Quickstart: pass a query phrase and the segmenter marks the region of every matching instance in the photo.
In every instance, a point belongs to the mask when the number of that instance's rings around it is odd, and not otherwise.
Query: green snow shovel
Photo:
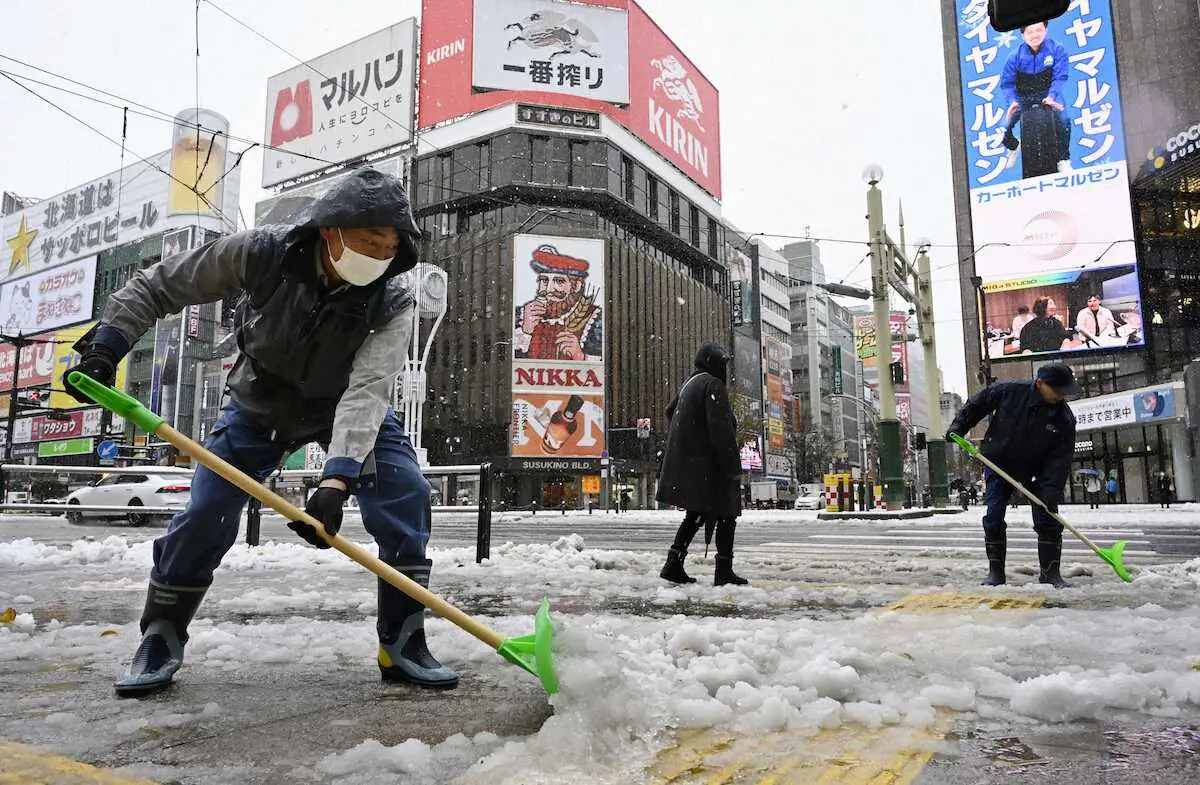
[[[126,394],[112,389],[79,372],[70,372],[69,382],[105,408],[133,422],[145,431],[155,434],[288,519],[307,523],[330,545],[431,610],[487,644],[507,660],[539,678],[548,694],[555,694],[559,687],[552,660],[552,639],[554,626],[549,614],[549,600],[544,598],[535,617],[534,634],[506,638],[437,596],[353,542],[340,536],[327,534],[320,522],[219,457],[165,423],[163,419]]]
[[[1132,582],[1132,576],[1121,559],[1127,542],[1118,539],[1110,548],[1100,548],[1056,512],[1050,509],[1043,501],[980,453],[975,446],[958,434],[949,434],[955,443],[979,462],[994,472],[1031,501],[1040,506],[1052,517],[1090,548],[1094,553],[1111,566],[1119,577],[1126,582]]]

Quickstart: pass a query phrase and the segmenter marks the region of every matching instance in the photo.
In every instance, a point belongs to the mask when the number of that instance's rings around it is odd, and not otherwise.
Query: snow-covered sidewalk
[[[502,720],[467,734],[438,711],[469,715],[473,689],[493,704],[511,702],[516,725],[528,725],[539,688],[536,681],[442,619],[429,622],[430,648],[465,675],[454,704],[405,691],[388,695],[389,710],[405,715],[413,705],[427,717],[427,731],[408,738],[337,715],[338,731],[312,738],[274,738],[271,723],[244,732],[265,737],[257,758],[225,759],[214,753],[207,762],[180,759],[171,745],[234,732],[256,714],[245,702],[272,688],[282,700],[313,685],[350,684],[358,695],[383,690],[374,680],[374,588],[371,577],[339,554],[284,541],[231,551],[191,632],[184,671],[174,692],[146,701],[115,701],[108,693],[109,680],[135,647],[137,606],[150,562],[150,540],[119,533],[101,539],[49,544],[25,537],[0,543],[0,611],[12,607],[16,617],[0,627],[0,675],[6,690],[0,737],[38,743],[81,758],[128,765],[130,773],[183,782],[451,782],[639,782],[681,729],[717,730],[748,738],[779,732],[804,735],[841,726],[931,728],[948,718],[1021,727],[1095,720],[1121,723],[1200,722],[1200,559],[1145,567],[1131,585],[1122,584],[1103,565],[1075,578],[1078,588],[1057,592],[1028,582],[984,594],[977,584],[980,563],[916,555],[873,561],[835,554],[803,563],[760,546],[738,566],[755,584],[744,588],[667,585],[656,577],[662,552],[595,548],[579,533],[548,543],[494,544],[491,561],[476,565],[469,547],[434,548],[434,590],[509,636],[528,633],[542,595],[555,602],[557,661],[563,692],[550,700],[554,714],[516,732]],[[644,513],[646,525],[667,526],[667,516]],[[691,559],[696,575],[707,579],[712,567]],[[924,594],[956,601],[912,602]],[[789,514],[767,513],[764,523]]]

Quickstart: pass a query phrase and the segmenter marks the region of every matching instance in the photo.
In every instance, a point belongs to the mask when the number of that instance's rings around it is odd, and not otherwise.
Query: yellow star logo
[[[29,248],[38,234],[38,230],[27,230],[26,217],[22,216],[18,232],[15,236],[7,239],[8,244],[12,251],[12,257],[9,270],[10,274],[18,269],[21,264],[25,265],[26,269],[30,269]]]

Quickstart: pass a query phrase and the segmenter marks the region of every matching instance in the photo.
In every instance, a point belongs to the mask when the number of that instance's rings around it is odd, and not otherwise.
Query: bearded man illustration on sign
[[[585,288],[590,264],[585,260],[560,253],[552,244],[542,244],[533,252],[530,265],[537,277],[536,297],[516,309],[514,336],[514,355],[518,359],[564,360],[601,362],[603,342],[602,307],[596,303],[596,292]]]

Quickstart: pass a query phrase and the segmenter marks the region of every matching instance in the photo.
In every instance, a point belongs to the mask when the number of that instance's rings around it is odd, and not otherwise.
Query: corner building
[[[596,35],[591,54],[570,53],[553,59],[569,78],[543,82],[545,53],[523,45],[509,46],[505,26],[522,20],[518,3],[427,2],[422,31],[419,127],[423,140],[411,169],[414,213],[428,241],[426,258],[449,273],[448,311],[430,354],[424,441],[432,465],[492,461],[498,469],[498,500],[508,506],[579,507],[619,499],[632,506],[653,506],[658,452],[666,442],[665,406],[689,374],[696,349],[704,340],[727,344],[731,325],[724,230],[720,220],[719,122],[716,90],[633,2],[561,4]],[[575,85],[569,77],[575,65],[592,76]]]

